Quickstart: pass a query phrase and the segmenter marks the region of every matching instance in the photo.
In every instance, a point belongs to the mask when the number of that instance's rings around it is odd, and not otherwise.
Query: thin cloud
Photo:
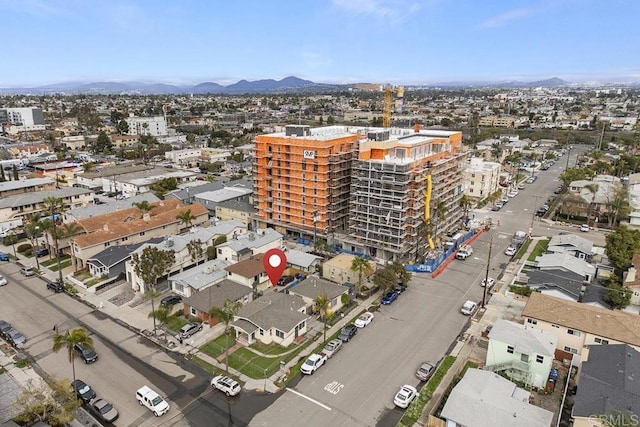
[[[300,54],[307,68],[311,69],[315,69],[324,68],[330,66],[332,63],[332,59],[315,52],[307,51]]]
[[[482,22],[479,26],[481,28],[494,28],[504,26],[512,21],[520,19],[530,15],[534,12],[533,9],[522,8],[520,9],[516,9],[497,15]]]
[[[383,18],[397,18],[403,15],[407,16],[419,10],[421,6],[418,2],[410,0],[333,0],[333,4],[338,7],[344,9],[357,13],[372,15]]]

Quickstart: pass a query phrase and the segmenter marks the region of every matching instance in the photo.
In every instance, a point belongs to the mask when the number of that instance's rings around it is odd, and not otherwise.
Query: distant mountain
[[[434,84],[426,85],[426,87],[472,87],[476,88],[481,87],[502,87],[515,88],[522,87],[520,88],[537,87],[554,87],[570,85],[571,83],[556,77],[549,79],[531,82],[513,81],[504,82],[474,81],[461,81],[443,82]]]

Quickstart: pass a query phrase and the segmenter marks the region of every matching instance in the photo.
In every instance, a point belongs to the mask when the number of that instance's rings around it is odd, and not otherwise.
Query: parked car
[[[399,295],[406,291],[407,287],[406,285],[402,283],[398,283],[394,288],[393,290],[399,294]]]
[[[500,198],[500,203],[501,201],[504,205],[505,204],[509,202],[509,197],[505,195]]]
[[[241,392],[241,388],[238,382],[227,376],[218,375],[212,378],[211,382],[211,386],[219,390],[224,393],[228,396],[235,396]]]
[[[434,363],[429,362],[425,362],[421,364],[416,373],[416,377],[422,381],[427,381],[431,376],[434,373],[436,366]]]
[[[562,192],[564,188],[561,186],[559,187],[558,187],[554,190],[554,194],[558,194],[562,193]]]
[[[182,301],[182,297],[177,295],[169,295],[161,299],[160,303],[161,305],[166,307],[170,307],[181,302]]]
[[[280,286],[285,286],[291,283],[295,280],[295,276],[282,276],[278,281],[277,285]]]
[[[116,420],[119,416],[118,411],[114,408],[112,404],[101,398],[99,398],[92,401],[89,406],[90,410],[101,420],[108,423],[111,423]]]
[[[325,355],[326,355],[327,359],[329,359],[334,355],[341,350],[343,343],[343,341],[339,339],[335,339],[330,341],[329,341],[323,349],[321,353]]]
[[[392,303],[397,299],[398,295],[399,294],[395,291],[388,291],[383,297],[381,301],[382,305],[388,305]]]
[[[461,313],[465,315],[472,315],[474,314],[477,308],[477,303],[469,300],[465,302],[461,308]]]
[[[522,183],[520,183],[517,187],[518,190],[524,190],[526,188],[524,184]]]
[[[357,332],[358,328],[354,325],[352,324],[351,324],[344,326],[338,338],[339,339],[343,342],[349,342],[351,338],[357,334]]]
[[[49,255],[49,250],[45,248],[39,248],[34,251],[34,255],[39,258],[44,256]]]
[[[505,255],[510,256],[514,256],[517,252],[518,248],[512,244],[505,249]]]
[[[80,343],[76,343],[74,346],[74,350],[76,353],[84,362],[86,364],[94,363],[99,358],[95,350],[91,349]]]
[[[394,404],[401,408],[407,408],[411,403],[417,396],[417,389],[410,385],[403,385],[397,393],[394,398]]]
[[[20,332],[15,329],[12,328],[6,332],[6,337],[9,343],[14,346],[18,348],[22,347],[26,342],[26,339]]]
[[[71,382],[71,386],[74,390],[76,394],[84,403],[88,403],[96,397],[96,393],[90,386],[80,379],[76,379],[75,381]]]
[[[9,261],[9,254],[4,252],[0,252],[0,261]]]
[[[363,328],[370,324],[374,317],[373,313],[369,312],[366,312],[362,314],[354,322],[355,326],[359,328]]]
[[[488,288],[489,290],[492,289],[495,283],[495,279],[490,277],[486,279],[484,279],[482,280],[481,285],[483,287],[487,286],[488,283]]]
[[[518,194],[518,190],[515,190],[515,189],[511,191],[506,195],[510,198],[513,198],[517,196]]]
[[[203,327],[201,323],[189,323],[185,325],[180,329],[180,330],[177,337],[180,339],[185,339],[190,337],[196,333],[196,332],[200,331],[204,328]]]
[[[32,276],[35,274],[35,270],[34,272],[33,267],[27,266],[21,268],[20,273],[25,276],[30,277],[28,276]]]
[[[4,276],[0,275],[0,286],[4,286],[8,284],[8,282],[6,278]]]
[[[47,289],[49,289],[55,292],[55,293],[59,293],[64,292],[65,288],[64,284],[57,281],[53,282],[48,282],[47,285]]]
[[[590,230],[590,228],[588,224],[582,224],[580,228],[580,231],[583,232],[589,232]]]
[[[12,329],[13,329],[11,325],[7,322],[3,320],[0,320],[0,335],[5,339],[7,339],[7,332]]]
[[[536,181],[537,177],[535,176],[531,176],[533,177],[529,177],[526,182],[529,184],[533,184]]]
[[[309,357],[300,368],[300,373],[307,375],[311,375],[324,364],[327,359],[325,355],[315,353],[309,356]]]

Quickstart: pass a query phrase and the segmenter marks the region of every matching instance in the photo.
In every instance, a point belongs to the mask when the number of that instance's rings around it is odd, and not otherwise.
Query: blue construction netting
[[[431,273],[434,271],[450,256],[463,244],[476,234],[476,230],[472,230],[465,235],[457,241],[444,252],[436,258],[425,260],[425,263],[421,264],[417,264],[407,265],[405,267],[406,270],[412,272],[422,272]]]

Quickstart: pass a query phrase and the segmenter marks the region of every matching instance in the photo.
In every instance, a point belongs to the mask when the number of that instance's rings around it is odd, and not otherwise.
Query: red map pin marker
[[[266,252],[263,258],[263,265],[272,284],[272,286],[276,286],[283,273],[286,268],[287,264],[287,259],[285,254],[281,249],[274,248]]]

